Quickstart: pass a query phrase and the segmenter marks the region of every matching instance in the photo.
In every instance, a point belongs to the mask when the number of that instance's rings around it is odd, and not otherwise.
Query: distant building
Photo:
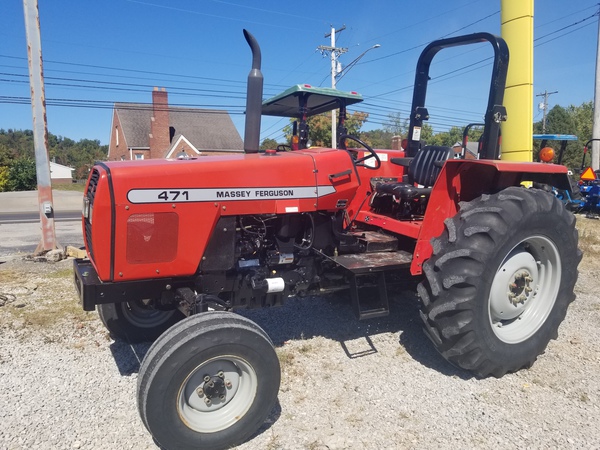
[[[224,111],[191,108],[169,107],[167,90],[154,88],[152,95],[152,105],[131,103],[115,103],[113,113],[108,159],[113,161],[120,160],[134,160],[164,158],[185,158],[243,152],[243,142],[228,113]]]
[[[52,162],[50,162],[50,175],[52,184],[69,184],[73,183],[72,172],[76,169]]]

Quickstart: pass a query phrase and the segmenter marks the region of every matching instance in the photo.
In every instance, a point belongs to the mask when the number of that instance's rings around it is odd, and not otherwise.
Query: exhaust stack
[[[257,41],[251,33],[244,29],[243,32],[246,40],[252,51],[252,68],[248,76],[247,89],[246,112],[244,140],[244,149],[245,153],[258,153],[260,144],[260,135],[262,106],[263,84],[263,76],[260,69],[261,65],[261,51]]]

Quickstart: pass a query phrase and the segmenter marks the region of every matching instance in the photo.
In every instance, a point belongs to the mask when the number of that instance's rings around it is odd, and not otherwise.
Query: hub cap
[[[258,384],[256,372],[245,360],[236,356],[224,356],[209,360],[195,368],[181,385],[178,396],[177,411],[183,422],[190,428],[198,432],[209,433],[221,431],[231,426],[247,413],[255,399]]]
[[[495,334],[499,339],[507,343],[512,344],[523,342],[537,332],[547,319],[555,303],[558,293],[561,277],[560,255],[554,243],[544,236],[533,236],[522,241],[510,252],[501,264],[493,280],[489,298],[489,319]]]

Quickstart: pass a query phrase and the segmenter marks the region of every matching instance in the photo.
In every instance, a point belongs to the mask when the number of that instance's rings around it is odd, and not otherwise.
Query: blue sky
[[[239,0],[114,0],[92,1],[70,0],[39,0],[49,132],[76,140],[88,138],[108,144],[113,102],[150,103],[152,86],[167,87],[170,105],[228,109],[243,138],[246,81],[252,57],[241,32],[246,27],[257,39],[262,49],[262,71],[265,79],[264,98],[268,98],[296,84],[331,87],[330,60],[316,49],[321,45],[329,45],[330,27],[347,27],[337,35],[336,46],[349,49],[339,58],[343,68],[376,43],[381,46],[370,51],[338,81],[338,89],[358,91],[366,100],[352,109],[370,113],[365,129],[382,128],[391,112],[406,117],[411,99],[415,64],[422,48],[433,39],[480,31],[500,33],[500,0],[434,0],[415,2],[392,0],[303,1],[265,0],[254,2]],[[549,106],[577,104],[593,100],[596,51],[598,29],[597,0],[537,0],[535,4],[534,93],[559,91],[549,97]],[[461,126],[481,120],[487,96],[490,68],[483,60],[492,54],[486,46],[454,49],[439,54],[434,61],[428,100],[434,130],[442,131],[453,125]],[[22,1],[14,0],[2,3],[0,23],[0,129],[32,129]],[[260,137],[281,140],[285,119],[264,118]],[[542,97],[534,97],[534,121],[542,118],[538,105]]]

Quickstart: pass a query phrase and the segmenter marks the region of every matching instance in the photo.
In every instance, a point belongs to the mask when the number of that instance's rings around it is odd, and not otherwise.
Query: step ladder
[[[412,254],[404,251],[396,251],[392,252],[382,252],[350,254],[335,256],[322,255],[349,271],[350,279],[350,291],[352,306],[359,320],[383,317],[389,315],[389,304],[385,276],[385,272],[409,267],[412,260]]]

